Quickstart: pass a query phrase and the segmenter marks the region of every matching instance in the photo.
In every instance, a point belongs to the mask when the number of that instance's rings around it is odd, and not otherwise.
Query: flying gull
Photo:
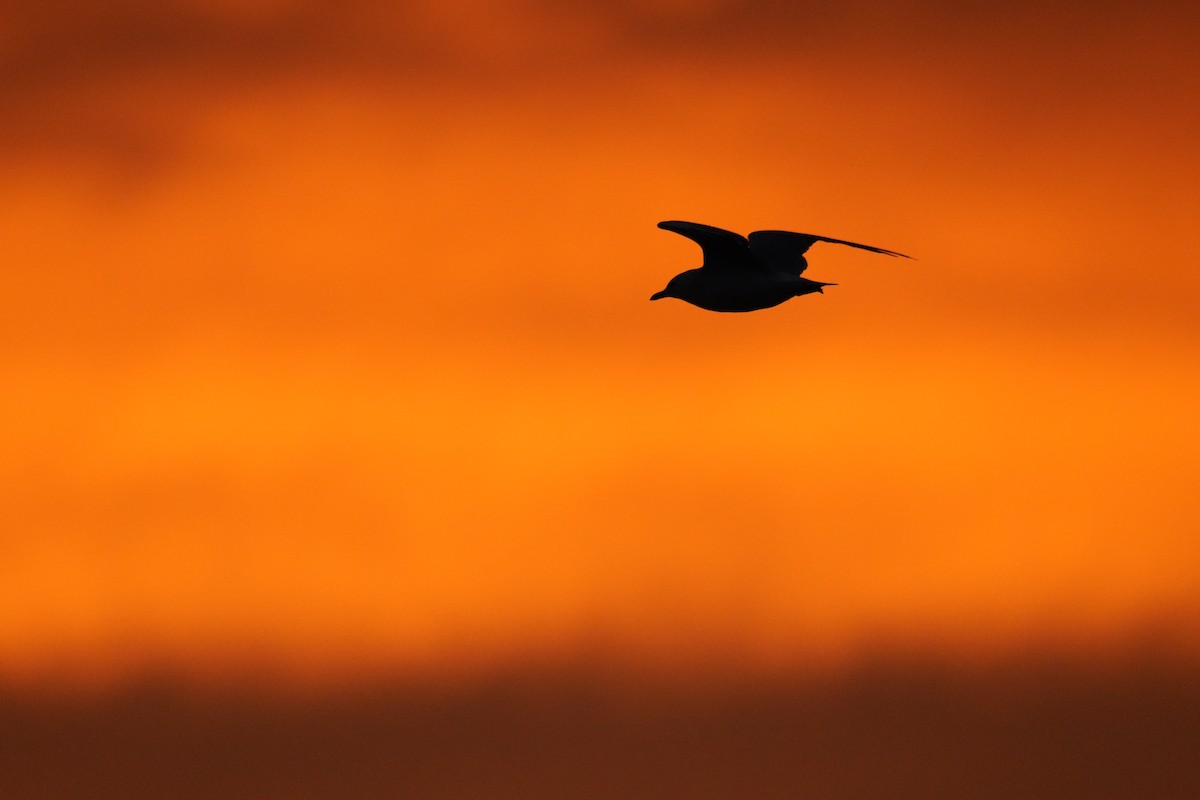
[[[845,245],[894,257],[912,258],[902,253],[834,238],[786,231],[766,230],[752,232],[748,237],[716,227],[684,221],[663,221],[657,227],[685,236],[700,245],[703,253],[703,266],[680,273],[670,280],[666,288],[652,296],[651,300],[674,297],[707,310],[723,312],[745,312],[773,307],[793,297],[816,292],[823,293],[823,287],[837,284],[818,282],[801,277],[808,265],[804,255],[815,242],[823,242]]]

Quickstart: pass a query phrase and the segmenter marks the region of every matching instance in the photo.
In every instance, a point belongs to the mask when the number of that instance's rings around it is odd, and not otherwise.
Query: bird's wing
[[[736,269],[754,265],[746,238],[734,232],[703,224],[681,221],[664,221],[657,224],[659,228],[677,233],[690,239],[699,244],[703,252],[704,268],[723,269]]]
[[[845,245],[895,257],[912,258],[901,253],[858,243],[821,236],[784,231],[764,230],[752,232],[749,236],[749,249],[774,269],[797,275],[803,272],[807,265],[802,256],[812,245],[818,241]]]

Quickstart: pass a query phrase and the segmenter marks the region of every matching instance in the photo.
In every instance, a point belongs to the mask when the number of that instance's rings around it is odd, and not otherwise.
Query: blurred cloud
[[[938,1],[896,7],[872,3],[610,2],[563,5],[534,0],[384,3],[364,0],[354,2],[152,3],[138,0],[100,4],[86,1],[37,3],[20,1],[5,12],[0,50],[0,96],[11,109],[0,128],[8,147],[82,147],[128,161],[152,159],[187,137],[186,124],[162,118],[202,112],[233,85],[336,81],[377,83],[401,94],[416,84],[487,87],[502,83],[543,84],[554,95],[577,91],[564,76],[620,82],[632,63],[680,60],[685,68],[697,61],[729,65],[767,60],[786,70],[790,81],[807,81],[807,74],[880,72],[982,95],[1009,114],[1036,109],[1051,117],[1097,114],[1104,107],[1142,112],[1169,86],[1171,96],[1196,93],[1195,56],[1186,32],[1196,28],[1196,15],[1175,3],[1101,4],[1083,14],[1070,7],[1030,3],[967,10]],[[1194,127],[1197,116],[1175,105]],[[708,79],[701,69],[693,80]]]

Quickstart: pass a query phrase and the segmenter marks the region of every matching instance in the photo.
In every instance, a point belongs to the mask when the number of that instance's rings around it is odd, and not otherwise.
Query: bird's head
[[[686,287],[690,284],[691,275],[689,271],[675,276],[670,280],[665,288],[651,296],[650,300],[657,300],[665,298],[681,298],[686,295],[687,291]]]

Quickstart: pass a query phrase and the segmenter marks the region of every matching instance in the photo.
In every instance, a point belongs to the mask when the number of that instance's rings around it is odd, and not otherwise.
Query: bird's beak
[[[664,290],[653,294],[650,298],[651,301],[658,300],[668,296]]]

